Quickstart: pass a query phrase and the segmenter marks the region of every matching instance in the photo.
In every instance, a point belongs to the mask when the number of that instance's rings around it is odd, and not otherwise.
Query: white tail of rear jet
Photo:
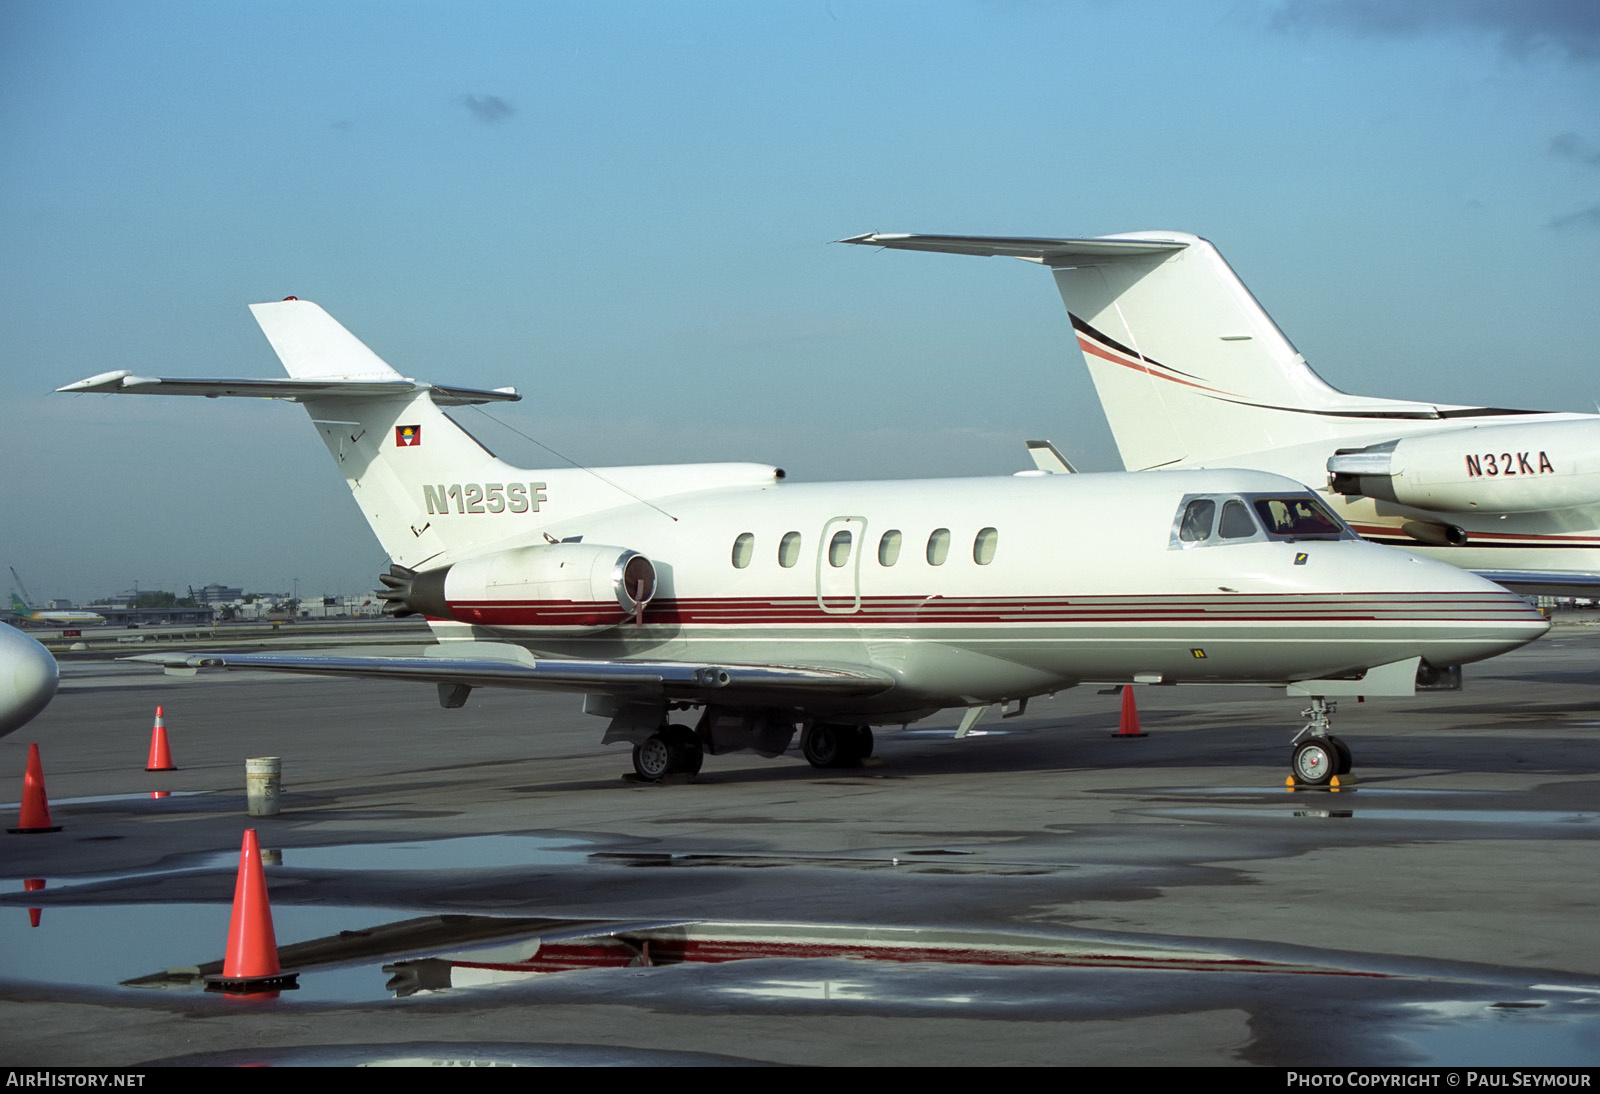
[[[1054,267],[1053,274],[1127,469],[1225,462],[1231,457],[1318,440],[1370,434],[1377,418],[1435,418],[1438,407],[1343,394],[1316,374],[1209,241],[1173,231],[1106,237],[1112,239],[1182,243],[1182,248],[1156,255],[1105,257]]]
[[[722,486],[770,485],[783,474],[774,467],[756,464],[709,464],[527,470],[496,458],[440,408],[520,399],[513,388],[483,390],[419,382],[394,370],[315,303],[291,298],[250,308],[290,377],[286,379],[202,379],[138,377],[123,371],[102,374],[58,389],[62,391],[293,399],[304,404],[371,529],[393,561],[410,569],[434,568],[511,543],[537,542],[542,533],[599,511]],[[673,519],[659,506],[647,506],[661,520]]]
[[[1125,465],[1130,471],[1173,466],[1222,465],[1242,455],[1318,441],[1362,437],[1377,431],[1407,432],[1404,422],[1483,413],[1481,409],[1422,404],[1351,395],[1335,390],[1315,373],[1210,242],[1187,233],[1160,230],[1077,240],[870,234],[845,241],[894,248],[1022,258],[1050,266]]]

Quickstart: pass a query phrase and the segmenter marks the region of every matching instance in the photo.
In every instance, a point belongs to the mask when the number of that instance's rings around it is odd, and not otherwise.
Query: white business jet
[[[1326,696],[1411,694],[1419,674],[1493,656],[1543,635],[1548,621],[1504,589],[1453,568],[1360,540],[1303,485],[1259,471],[1202,471],[1156,474],[1029,474],[1004,478],[794,485],[776,467],[746,463],[525,470],[500,462],[441,408],[518,399],[515,392],[427,384],[400,375],[313,303],[292,298],[251,307],[289,379],[155,379],[115,371],[65,386],[62,391],[290,399],[303,403],[393,565],[382,579],[389,613],[426,616],[439,643],[422,657],[255,654],[154,655],[170,669],[243,668],[436,682],[444,707],[461,707],[473,686],[523,687],[581,692],[586,712],[609,719],[604,741],[632,743],[635,771],[646,780],[699,769],[705,752],[783,753],[798,730],[805,759],[819,768],[856,764],[873,750],[872,726],[903,725],[948,708],[964,708],[963,735],[987,709],[1019,714],[1030,697],[1084,684],[1259,683],[1311,698],[1310,720],[1292,757],[1298,777],[1316,784],[1349,767],[1349,749],[1328,733]]]
[[[1450,562],[1525,593],[1594,595],[1600,587],[1600,416],[1410,402],[1346,394],[1329,386],[1309,366],[1210,242],[1189,233],[1153,231],[1084,239],[1015,238],[873,233],[841,241],[880,247],[1026,259],[1051,269],[1126,469],[1238,467],[1269,471],[1317,485],[1334,509],[1362,536]]]

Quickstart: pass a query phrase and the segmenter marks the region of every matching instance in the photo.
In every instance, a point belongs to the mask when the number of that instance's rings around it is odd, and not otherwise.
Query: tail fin
[[[1021,258],[1050,266],[1125,465],[1129,470],[1223,462],[1231,457],[1318,440],[1363,436],[1379,428],[1374,419],[1439,418],[1444,411],[1461,409],[1350,395],[1336,390],[1318,377],[1209,241],[1182,232],[1143,232],[1087,239],[1036,239],[872,234],[845,241],[886,247]]]
[[[310,394],[301,399],[375,535],[393,560],[415,570],[440,555],[460,553],[507,534],[505,528],[428,519],[452,508],[467,510],[466,490],[492,483],[504,489],[522,476],[520,497],[531,488],[524,473],[498,460],[438,407],[432,386],[409,382],[315,303],[293,299],[251,306],[251,311],[289,375],[296,380],[372,383],[372,395],[363,395],[360,388],[336,387],[327,394]]]
[[[776,468],[755,464],[707,464],[651,467],[519,469],[497,459],[440,408],[520,399],[514,389],[484,390],[419,382],[395,371],[316,304],[291,298],[280,302],[253,305],[251,310],[290,377],[267,379],[200,379],[139,377],[125,371],[108,372],[59,388],[63,392],[257,397],[302,401],[375,535],[394,562],[413,570],[436,566],[512,541],[531,542],[546,526],[625,504],[721,486],[770,484],[783,475]]]
[[[16,592],[12,592],[10,596],[12,611],[20,616],[29,614],[32,610],[20,597]]]
[[[291,297],[283,301],[251,305],[250,310],[290,376],[301,379],[399,380],[404,378],[315,303]]]
[[[1437,418],[1437,407],[1344,394],[1316,374],[1209,241],[1181,233],[1142,233],[1107,238],[1182,243],[1183,249],[1159,255],[1105,258],[1054,267],[1053,274],[1125,464],[1130,469],[1217,462],[1239,455],[1318,440],[1370,434],[1377,418]]]

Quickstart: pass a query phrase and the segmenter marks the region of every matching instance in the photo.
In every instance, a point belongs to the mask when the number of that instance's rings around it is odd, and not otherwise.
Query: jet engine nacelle
[[[608,627],[639,619],[658,589],[654,565],[643,555],[628,549],[598,544],[556,543],[513,548],[469,559],[435,570],[383,579],[395,591],[383,595],[400,609],[393,614],[415,613],[485,626]]]
[[[1576,419],[1538,424],[1468,427],[1410,436],[1357,449],[1341,449],[1327,461],[1330,485],[1345,495],[1362,495],[1425,510],[1453,512],[1524,512],[1600,504],[1600,419]]]

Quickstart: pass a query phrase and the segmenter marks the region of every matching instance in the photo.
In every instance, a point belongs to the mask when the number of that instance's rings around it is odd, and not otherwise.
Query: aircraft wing
[[[1047,238],[938,235],[909,233],[867,233],[837,241],[849,244],[983,256],[1006,256],[1048,264],[1067,263],[1076,258],[1117,257],[1167,253],[1184,249],[1189,244],[1178,241],[1131,240],[1096,238]]]
[[[190,674],[200,669],[231,669],[432,682],[444,688],[485,686],[680,698],[704,698],[712,691],[742,700],[763,695],[783,696],[801,692],[845,696],[874,694],[890,689],[895,681],[889,674],[871,669],[727,664],[676,661],[537,659],[506,643],[452,643],[472,650],[436,647],[440,652],[418,657],[293,653],[181,653],[136,655],[125,660],[162,665],[169,673]]]
[[[1558,571],[1472,570],[1475,574],[1525,596],[1533,595],[1579,597],[1600,597],[1600,573],[1579,571],[1571,572]]]

